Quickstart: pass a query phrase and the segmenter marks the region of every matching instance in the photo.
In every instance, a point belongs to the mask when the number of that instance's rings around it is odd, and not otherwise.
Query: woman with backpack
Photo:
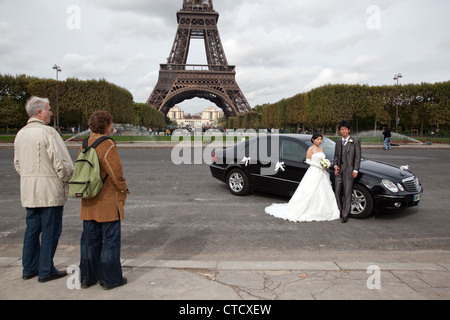
[[[83,230],[80,243],[81,259],[80,263],[81,287],[86,288],[99,282],[102,287],[107,290],[126,284],[127,280],[122,275],[122,270],[120,261],[121,241],[121,222],[124,218],[124,205],[129,191],[124,177],[121,161],[114,140],[106,139],[95,148],[99,159],[101,176],[104,181],[101,191],[94,197],[90,199],[82,199],[81,210],[81,218],[83,222]],[[105,111],[97,111],[91,115],[88,124],[91,130],[91,134],[88,140],[89,147],[98,139],[110,135],[113,123],[111,115]]]

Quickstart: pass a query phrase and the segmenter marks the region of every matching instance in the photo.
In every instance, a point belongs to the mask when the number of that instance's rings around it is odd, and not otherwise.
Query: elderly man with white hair
[[[74,168],[72,160],[65,144],[58,132],[49,125],[52,114],[48,99],[32,97],[27,101],[26,108],[29,118],[27,125],[18,132],[14,144],[14,166],[20,177],[21,203],[26,209],[26,227],[23,246],[23,279],[28,280],[38,275],[38,282],[45,282],[63,277],[68,273],[64,271],[58,271],[54,266],[53,260],[62,230],[62,223],[63,207],[67,199],[68,182],[72,176]]]

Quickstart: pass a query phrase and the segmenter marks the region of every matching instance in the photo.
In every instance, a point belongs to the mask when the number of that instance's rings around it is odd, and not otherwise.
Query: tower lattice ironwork
[[[183,8],[177,12],[178,28],[172,48],[166,64],[161,64],[158,81],[147,102],[165,114],[175,105],[189,99],[196,97],[206,99],[214,103],[223,110],[227,118],[242,113],[251,111],[251,107],[237,84],[235,77],[235,66],[229,65],[221,41],[217,25],[219,14],[213,9],[213,0],[183,0]],[[205,45],[207,65],[187,64],[190,44],[191,39],[203,39]]]

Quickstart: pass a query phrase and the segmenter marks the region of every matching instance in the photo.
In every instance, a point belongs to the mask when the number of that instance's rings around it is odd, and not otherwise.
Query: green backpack
[[[100,143],[107,139],[114,139],[104,136],[98,139],[88,148],[88,141],[89,137],[83,140],[82,149],[75,163],[73,176],[69,182],[69,197],[74,198],[90,199],[96,196],[101,190],[108,176],[108,175],[102,180],[100,173],[100,165],[97,153],[95,149]]]

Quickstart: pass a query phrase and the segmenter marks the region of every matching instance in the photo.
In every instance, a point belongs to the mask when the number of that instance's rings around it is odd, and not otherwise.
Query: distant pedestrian
[[[383,143],[385,150],[391,150],[391,132],[389,126],[386,126],[383,130],[383,137],[384,135]]]
[[[26,220],[26,228],[24,237],[22,261],[23,267],[23,279],[28,280],[38,275],[38,282],[45,282],[66,276],[66,271],[58,271],[54,266],[53,260],[62,230],[63,205],[65,204],[68,186],[68,182],[72,176],[74,168],[72,159],[63,140],[57,131],[49,125],[52,114],[48,99],[31,97],[26,104],[26,110],[30,118],[25,126],[17,134],[14,144],[14,166],[20,177],[21,202],[27,213]]]

